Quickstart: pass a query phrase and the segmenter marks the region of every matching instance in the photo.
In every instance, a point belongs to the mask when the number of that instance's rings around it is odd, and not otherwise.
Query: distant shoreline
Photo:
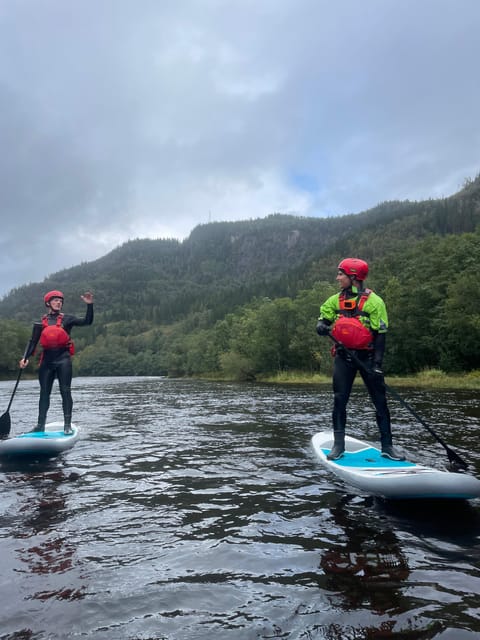
[[[439,370],[433,369],[407,376],[385,376],[386,383],[392,387],[444,389],[480,390],[480,370],[467,373],[451,374],[447,374]],[[278,372],[280,373],[267,376],[262,376],[257,378],[258,382],[289,384],[331,384],[331,377],[325,375],[315,374],[308,375],[301,372]],[[357,376],[356,383],[362,383],[361,377]]]
[[[432,369],[408,376],[385,376],[386,383],[392,387],[434,389],[471,390],[480,392],[480,369],[468,373],[448,374],[436,369]],[[257,383],[276,384],[309,385],[331,385],[332,381],[330,376],[323,374],[307,374],[300,371],[286,371],[256,376],[255,380],[247,381],[253,384]],[[222,382],[246,382],[225,377],[221,374],[213,375],[208,375],[196,376],[192,378]],[[12,377],[0,376],[0,382],[15,382],[16,374],[12,373]],[[23,380],[37,380],[36,374],[28,373],[23,376]],[[362,378],[358,375],[355,384],[362,384]],[[84,376],[78,374],[74,377],[103,377],[101,376]]]

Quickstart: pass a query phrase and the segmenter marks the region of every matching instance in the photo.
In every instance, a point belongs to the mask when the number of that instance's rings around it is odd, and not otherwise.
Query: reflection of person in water
[[[62,483],[69,479],[59,469],[36,476],[27,475],[22,478],[35,486],[37,498],[33,502],[30,498],[27,504],[20,508],[20,513],[27,514],[22,522],[21,531],[17,537],[30,538],[33,543],[31,546],[25,545],[21,550],[21,561],[26,564],[29,574],[55,574],[62,575],[75,567],[75,546],[69,541],[67,537],[58,533],[67,516],[66,503],[67,492],[59,491]],[[72,588],[71,581],[67,587],[63,578],[61,583],[48,582],[43,585],[53,587],[34,594],[34,598],[45,601],[51,598],[57,599],[72,600],[84,598],[84,585]]]
[[[362,606],[368,600],[372,609],[381,614],[387,612],[408,610],[408,606],[402,604],[399,589],[409,574],[407,561],[401,550],[398,539],[393,531],[373,526],[369,521],[359,521],[358,513],[348,513],[348,502],[352,496],[346,496],[330,509],[335,521],[346,533],[346,540],[344,544],[333,545],[322,557],[321,566],[329,578],[328,587],[342,594],[346,601],[346,608]]]

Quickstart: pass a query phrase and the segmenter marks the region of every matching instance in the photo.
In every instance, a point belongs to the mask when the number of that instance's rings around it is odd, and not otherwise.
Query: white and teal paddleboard
[[[72,448],[79,438],[79,430],[76,426],[72,425],[72,434],[64,434],[63,422],[53,422],[46,425],[44,432],[27,432],[0,441],[0,458],[4,459],[13,457],[38,458],[54,457]]]
[[[327,456],[333,446],[333,434],[330,430],[314,434],[312,441],[313,448],[321,463],[348,484],[352,485],[372,495],[390,499],[471,499],[480,497],[480,480],[469,474],[444,471],[409,461],[394,461],[381,456],[381,451],[371,444],[349,436],[345,436],[345,452],[342,457],[334,461],[327,460]]]

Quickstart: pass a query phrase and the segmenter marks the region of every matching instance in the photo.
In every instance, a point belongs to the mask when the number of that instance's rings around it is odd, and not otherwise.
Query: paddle
[[[464,460],[443,441],[443,440],[415,411],[398,393],[383,381],[386,390],[394,396],[422,425],[445,449],[453,469],[459,468],[466,469],[468,468],[468,463]],[[342,348],[351,358],[356,365],[368,374],[372,375],[372,371],[357,357],[355,353],[347,348],[333,336],[329,333],[329,337],[337,346]]]
[[[0,438],[5,438],[9,435],[11,428],[11,420],[9,412],[16,390],[18,386],[23,369],[19,369],[15,386],[11,395],[9,403],[6,412],[0,416]]]
[[[12,402],[20,380],[23,369],[20,368],[18,373],[17,378],[6,412],[0,416],[0,439],[8,437],[11,429],[11,420],[9,412]],[[35,322],[32,329],[32,335],[23,355],[23,359],[25,359],[31,345],[36,345],[42,330],[42,324]]]

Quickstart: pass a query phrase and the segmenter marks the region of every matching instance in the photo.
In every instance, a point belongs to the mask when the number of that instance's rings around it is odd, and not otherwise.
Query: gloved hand
[[[325,323],[323,320],[319,320],[316,326],[316,331],[319,336],[326,336],[329,334],[330,330],[330,325]]]
[[[334,346],[334,351],[335,355],[337,355],[345,359],[350,362],[351,358],[347,352],[343,345],[338,345]]]

